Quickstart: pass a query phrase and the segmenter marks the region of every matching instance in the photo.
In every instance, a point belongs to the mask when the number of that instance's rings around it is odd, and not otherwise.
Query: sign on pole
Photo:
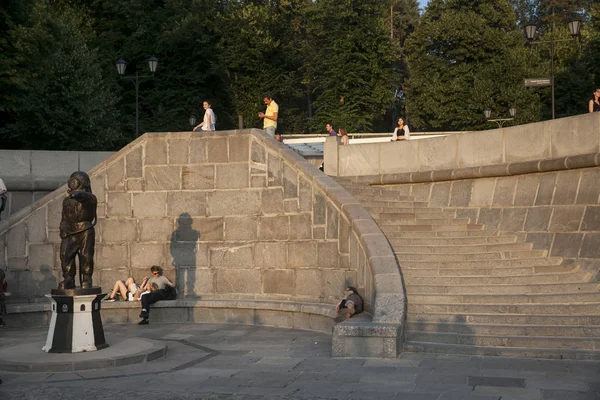
[[[552,85],[551,83],[551,79],[549,78],[531,78],[529,79],[525,79],[524,81],[525,87],[547,87]]]

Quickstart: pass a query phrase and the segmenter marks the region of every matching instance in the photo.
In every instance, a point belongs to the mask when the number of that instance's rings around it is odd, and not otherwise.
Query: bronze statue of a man
[[[62,215],[60,227],[61,246],[60,250],[61,266],[64,280],[59,284],[58,289],[75,289],[76,264],[76,255],[79,259],[79,277],[81,288],[91,288],[94,263],[95,231],[94,226],[97,221],[97,198],[92,193],[90,179],[86,172],[79,171],[72,173],[68,181],[68,196],[63,200]]]

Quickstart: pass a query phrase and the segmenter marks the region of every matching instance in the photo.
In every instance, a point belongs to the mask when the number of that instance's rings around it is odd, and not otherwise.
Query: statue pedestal
[[[109,346],[106,344],[100,312],[101,306],[101,300],[105,297],[100,287],[93,287],[88,289],[53,289],[50,295],[46,295],[52,303],[52,314],[46,344],[42,349],[48,353],[75,353],[100,350]]]

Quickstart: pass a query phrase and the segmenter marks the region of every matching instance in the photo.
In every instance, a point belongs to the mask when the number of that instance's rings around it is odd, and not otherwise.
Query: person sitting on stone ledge
[[[105,300],[108,301],[116,301],[116,295],[119,294],[122,301],[139,301],[140,295],[143,291],[139,290],[146,285],[148,278],[144,276],[141,286],[137,285],[133,277],[129,277],[126,281],[121,280],[117,280],[111,293]]]
[[[166,277],[162,275],[162,268],[156,265],[151,267],[151,270],[153,277],[149,279],[147,284],[141,288],[150,292],[141,297],[142,309],[140,315],[141,321],[137,324],[141,325],[145,325],[149,324],[149,317],[150,305],[155,303],[158,301],[168,299],[173,296],[169,295],[174,291],[176,285],[173,283]],[[154,283],[158,286],[158,290],[151,291]]]
[[[356,314],[363,312],[364,308],[364,302],[362,298],[358,293],[357,289],[351,286],[347,286],[344,291],[344,297],[339,303],[336,307],[336,311],[339,315],[335,318],[335,322],[341,322],[351,317]]]

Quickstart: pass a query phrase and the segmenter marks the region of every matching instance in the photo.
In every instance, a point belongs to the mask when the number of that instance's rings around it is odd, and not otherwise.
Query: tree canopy
[[[397,116],[403,116],[413,130],[469,130],[490,128],[481,111],[490,106],[497,117],[507,114],[509,106],[517,107],[517,124],[550,118],[550,89],[525,88],[522,79],[549,76],[550,62],[547,45],[527,45],[522,27],[532,20],[539,25],[540,39],[569,39],[566,23],[575,15],[585,23],[580,42],[558,42],[555,54],[557,117],[583,113],[593,88],[600,85],[600,6],[592,0],[431,0],[420,14],[416,0],[235,0],[4,0],[0,5],[0,140],[3,148],[102,150],[116,150],[135,138],[136,94],[133,85],[116,74],[115,61],[121,57],[127,61],[127,75],[141,75],[139,90],[140,132],[189,130],[188,116],[202,117],[202,101],[209,100],[218,117],[217,129],[263,126],[257,112],[264,111],[263,96],[270,93],[280,105],[279,130],[283,133],[323,132],[328,121],[351,132],[389,131]],[[151,77],[146,62],[152,54],[160,60],[157,72]]]

